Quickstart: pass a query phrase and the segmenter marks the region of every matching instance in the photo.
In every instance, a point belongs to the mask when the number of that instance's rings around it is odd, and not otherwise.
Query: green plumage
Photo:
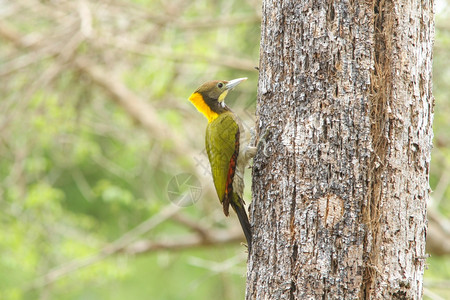
[[[230,173],[230,168],[233,168],[233,176],[236,166],[231,163],[234,154],[234,164],[237,164],[237,158],[239,154],[239,126],[233,113],[230,111],[221,114],[207,126],[205,139],[206,149],[210,163],[214,183],[218,197],[223,206],[224,213],[228,216],[228,212],[230,203],[237,215],[246,238],[250,250],[251,246],[251,228],[242,198],[232,188],[232,182],[226,182]],[[229,195],[226,194],[226,189],[228,184],[230,184],[228,191]]]
[[[206,129],[206,134],[205,139],[206,149],[210,163],[214,183],[220,202],[223,203],[225,194],[228,173],[231,159],[236,150],[236,135],[240,128],[235,120],[232,112],[226,112],[221,114],[213,121],[209,123]]]

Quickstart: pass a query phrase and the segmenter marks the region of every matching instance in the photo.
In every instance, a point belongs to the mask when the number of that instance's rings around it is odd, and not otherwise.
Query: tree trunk
[[[430,192],[428,182],[432,132],[433,103],[431,78],[432,46],[434,30],[433,1],[313,1],[263,0],[260,72],[257,114],[260,136],[265,136],[259,147],[253,168],[253,201],[250,209],[253,227],[253,244],[248,263],[247,299],[421,299],[425,259],[426,205]]]

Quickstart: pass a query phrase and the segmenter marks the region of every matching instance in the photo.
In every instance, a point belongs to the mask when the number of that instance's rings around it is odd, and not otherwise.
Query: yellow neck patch
[[[203,98],[203,97],[200,93],[196,92],[189,97],[189,99],[197,109],[199,112],[203,113],[206,118],[207,118],[209,123],[216,119],[219,115],[215,112],[211,110],[211,109],[206,103]]]

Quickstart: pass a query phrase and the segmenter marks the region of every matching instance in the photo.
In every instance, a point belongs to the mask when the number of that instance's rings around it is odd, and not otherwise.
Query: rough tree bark
[[[261,134],[266,130],[266,143],[261,143],[253,167],[253,201],[250,209],[253,227],[254,241],[248,264],[247,299],[420,299],[422,294],[422,280],[425,261],[426,203],[429,196],[428,180],[432,133],[433,102],[431,77],[432,45],[434,30],[433,0],[388,1],[325,1],[263,0],[260,72],[257,114],[259,119],[257,126]]]

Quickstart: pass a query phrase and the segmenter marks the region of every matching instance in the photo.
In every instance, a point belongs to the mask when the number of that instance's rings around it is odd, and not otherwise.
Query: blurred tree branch
[[[199,234],[192,234],[176,237],[163,241],[142,240],[134,243],[131,245],[121,250],[122,253],[134,255],[147,253],[164,250],[183,250],[191,248],[210,246],[216,247],[221,245],[230,244],[234,244],[238,242],[243,241],[241,232],[237,230],[208,230],[210,231],[205,231],[206,235],[205,237]]]
[[[225,230],[199,229],[195,222],[178,213],[182,207],[170,205],[163,208],[160,212],[123,235],[115,241],[102,248],[99,252],[86,257],[75,260],[54,268],[25,287],[26,290],[34,289],[48,285],[74,272],[103,260],[112,255],[120,253],[130,255],[135,255],[164,250],[180,250],[199,247],[210,246],[216,246],[226,244],[235,243],[243,240],[240,230]],[[151,231],[157,226],[171,218],[178,221],[196,231],[195,233],[158,241],[144,240],[133,242],[139,237]]]
[[[94,83],[108,93],[115,102],[124,109],[129,116],[146,130],[150,137],[160,141],[166,140],[176,142],[177,146],[172,148],[174,154],[180,156],[188,156],[193,157],[198,153],[188,145],[184,139],[174,132],[171,128],[160,121],[157,113],[151,105],[127,88],[114,74],[108,73],[89,59],[82,57],[74,57],[76,46],[81,42],[79,33],[75,31],[74,38],[67,45],[58,52],[48,53],[45,56],[50,56],[57,55],[63,59],[60,63],[52,66],[55,71],[50,73],[49,77],[54,78],[67,59],[72,58],[71,65],[79,72],[87,76]],[[43,44],[44,37],[33,35],[34,38],[32,44],[28,41],[27,37],[23,37],[15,30],[5,22],[0,20],[0,36],[9,41],[19,49],[24,50],[41,52],[45,51],[39,46]],[[204,170],[197,170],[198,175]],[[48,78],[45,76],[39,79]]]
[[[427,253],[435,256],[450,255],[450,221],[440,214],[439,212],[432,208],[430,208],[427,213],[428,219],[428,225],[427,238],[426,249]]]
[[[184,53],[177,53],[170,49],[166,48],[149,46],[129,39],[111,36],[104,36],[99,38],[96,42],[100,47],[105,47],[110,46],[132,53],[145,56],[156,57],[172,61],[187,63],[195,63],[204,62],[215,65],[245,71],[253,71],[257,63],[247,59],[232,56],[222,55],[215,57],[209,57],[204,55],[200,55],[192,53],[188,54]]]
[[[123,235],[118,239],[112,243],[104,247],[97,253],[84,258],[79,259],[66,263],[51,270],[46,274],[37,279],[25,288],[27,289],[31,289],[47,285],[67,275],[80,269],[91,265],[108,257],[120,251],[129,245],[137,237],[151,230],[155,227],[168,219],[180,209],[179,207],[169,205],[159,213],[151,218],[145,221],[133,229]]]

